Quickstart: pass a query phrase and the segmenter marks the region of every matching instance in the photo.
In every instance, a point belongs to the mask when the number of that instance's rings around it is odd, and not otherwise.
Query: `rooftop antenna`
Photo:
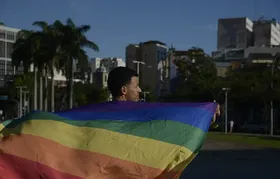
[[[257,10],[257,4],[256,0],[253,0],[253,17],[256,21],[257,17],[256,15],[258,13],[256,12]]]
[[[258,21],[264,20],[264,16],[263,13],[259,16]]]

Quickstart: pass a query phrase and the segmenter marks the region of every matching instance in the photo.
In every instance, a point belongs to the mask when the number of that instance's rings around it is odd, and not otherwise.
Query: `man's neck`
[[[126,97],[121,96],[119,97],[113,98],[113,101],[128,101],[124,98]]]

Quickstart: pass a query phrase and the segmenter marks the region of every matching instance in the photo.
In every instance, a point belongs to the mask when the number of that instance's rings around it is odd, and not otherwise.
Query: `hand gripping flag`
[[[34,112],[20,119],[14,120],[1,129],[0,158],[0,179],[154,179],[173,179],[178,178],[182,172],[197,154],[203,143],[216,107],[216,103],[147,103],[125,102],[108,102],[99,104],[91,105],[57,113]]]

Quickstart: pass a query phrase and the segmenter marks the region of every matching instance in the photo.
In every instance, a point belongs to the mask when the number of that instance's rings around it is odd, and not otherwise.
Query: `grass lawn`
[[[209,132],[207,138],[208,139],[212,140],[216,140],[225,141],[242,143],[247,144],[251,144],[255,145],[260,146],[271,148],[279,148],[280,150],[280,137],[276,138],[278,137],[260,136],[241,135],[233,134],[226,134],[211,132]]]

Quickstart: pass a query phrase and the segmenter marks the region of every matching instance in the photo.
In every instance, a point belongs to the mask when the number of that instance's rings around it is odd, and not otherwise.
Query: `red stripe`
[[[56,170],[39,163],[28,160],[8,154],[0,153],[0,179],[82,179],[82,178],[65,173]]]

